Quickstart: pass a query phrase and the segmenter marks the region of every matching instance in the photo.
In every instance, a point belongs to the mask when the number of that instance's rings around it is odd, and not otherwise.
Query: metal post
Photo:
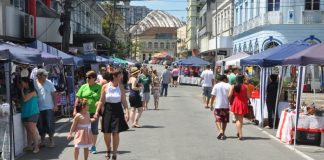
[[[215,18],[215,61],[214,65],[215,63],[214,69],[214,73],[215,75],[217,71],[216,64],[216,63],[218,59],[217,43],[217,34],[218,30],[217,32],[218,29],[217,24],[218,26],[217,22],[218,24],[217,19],[218,19],[217,14],[217,2],[215,2],[216,4],[216,8],[215,15],[216,13]]]
[[[294,129],[295,127],[294,134],[294,148],[295,150],[296,142],[297,131],[299,115],[300,107],[300,101],[302,92],[302,88],[303,80],[305,72],[305,67],[303,66],[299,66],[298,69],[298,74],[297,89],[296,106],[296,112],[295,125]]]

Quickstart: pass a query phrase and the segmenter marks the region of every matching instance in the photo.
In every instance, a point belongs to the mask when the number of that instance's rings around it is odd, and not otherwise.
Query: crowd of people
[[[148,104],[152,95],[154,99],[154,110],[159,110],[159,96],[167,96],[168,92],[168,86],[172,81],[172,86],[176,87],[177,85],[174,80],[179,71],[170,71],[167,65],[160,76],[151,66],[150,68],[145,65],[141,66],[134,66],[127,68],[116,68],[110,64],[109,65],[100,67],[98,73],[92,70],[86,72],[85,77],[86,81],[77,89],[73,113],[73,121],[67,140],[74,140],[74,159],[78,159],[80,149],[84,149],[84,158],[88,159],[89,152],[93,154],[97,153],[96,145],[99,132],[99,124],[101,124],[101,132],[103,133],[107,151],[106,159],[117,159],[117,151],[120,139],[119,133],[128,130],[129,126],[133,128],[141,128],[140,119],[143,112],[149,108]],[[52,82],[47,79],[48,73],[45,69],[39,68],[35,73],[35,78],[21,78],[19,85],[22,97],[22,120],[26,129],[28,144],[24,151],[29,152],[38,153],[41,147],[55,147],[54,137],[55,129],[55,117],[54,112],[58,110],[56,99],[56,90]],[[49,141],[46,145],[45,136],[47,133],[49,137]],[[128,101],[126,95],[128,92]],[[39,136],[41,137],[39,143]]]
[[[209,65],[207,65],[205,70],[201,73],[201,83],[203,91],[204,102],[205,108],[210,108],[213,112],[215,119],[216,126],[219,132],[217,138],[220,139],[225,140],[226,136],[225,132],[227,124],[230,120],[230,113],[234,114],[233,115],[233,121],[236,125],[237,134],[236,135],[239,140],[243,140],[243,131],[242,133],[244,115],[252,113],[249,107],[249,101],[252,91],[256,89],[252,82],[247,75],[243,75],[243,74],[239,68],[232,68],[228,70],[225,70],[223,75],[218,75],[216,80],[215,76]],[[274,106],[275,99],[273,94],[276,94],[276,89],[274,88],[276,79],[274,75],[270,76],[272,84],[271,82],[267,90],[268,97],[267,102],[270,111]],[[272,115],[272,112],[268,113],[271,120]],[[272,123],[269,123],[270,127],[272,127]]]

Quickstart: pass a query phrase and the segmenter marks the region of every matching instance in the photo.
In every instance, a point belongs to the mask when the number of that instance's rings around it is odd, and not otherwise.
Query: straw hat
[[[130,72],[131,76],[132,75],[139,73],[141,71],[136,67],[131,67]]]

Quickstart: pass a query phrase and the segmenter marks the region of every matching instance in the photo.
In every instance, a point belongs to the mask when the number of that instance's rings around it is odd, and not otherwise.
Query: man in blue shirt
[[[163,96],[163,92],[165,97],[167,96],[168,85],[171,81],[171,73],[168,69],[168,66],[165,66],[165,70],[162,72],[161,77],[161,82],[162,80],[161,86],[161,90],[160,95]]]

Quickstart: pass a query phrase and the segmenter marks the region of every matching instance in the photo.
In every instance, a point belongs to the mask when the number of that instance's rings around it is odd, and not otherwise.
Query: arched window
[[[268,43],[264,45],[264,50],[271,49],[269,48],[274,48],[280,45],[278,44],[280,43],[273,41],[269,42]]]
[[[158,49],[158,42],[154,42],[154,49]]]
[[[148,49],[152,49],[152,42],[148,42]]]
[[[160,42],[160,49],[164,49],[164,42]]]

